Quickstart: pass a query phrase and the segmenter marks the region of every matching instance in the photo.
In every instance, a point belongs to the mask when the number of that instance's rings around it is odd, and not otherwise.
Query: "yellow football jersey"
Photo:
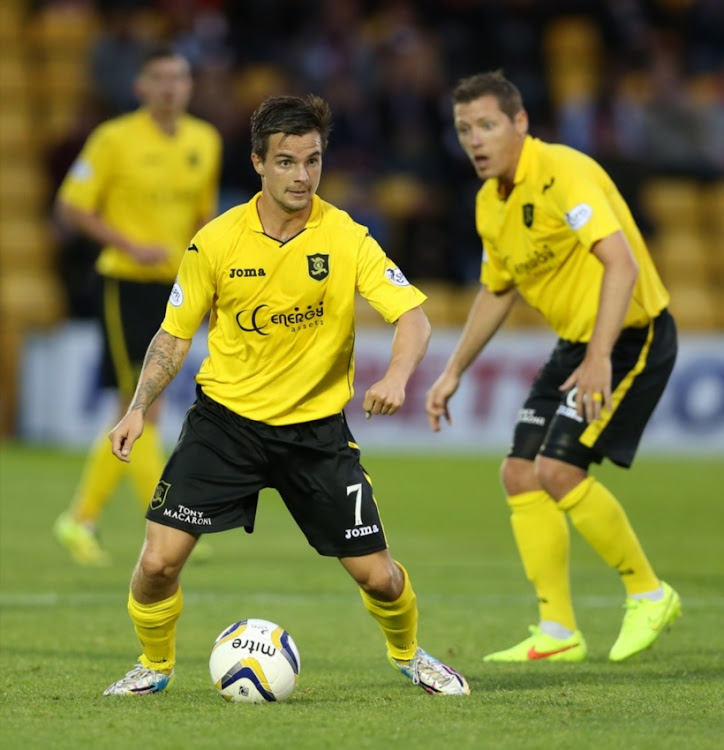
[[[184,255],[161,328],[178,338],[191,339],[209,310],[208,355],[195,378],[206,394],[240,416],[274,425],[304,422],[339,413],[353,396],[355,319],[355,289],[389,322],[395,322],[402,314],[420,305],[427,297],[410,284],[367,231],[344,212],[315,196],[309,220],[299,234],[283,243],[265,234],[257,212],[258,193],[250,202],[237,206],[210,222],[196,234]]]
[[[105,122],[93,131],[60,188],[59,199],[84,211],[96,213],[125,236],[137,242],[165,246],[169,252],[167,259],[154,265],[141,265],[115,246],[102,247],[96,266],[99,274],[127,280],[173,282],[189,238],[198,228],[201,221],[214,216],[216,210],[221,148],[221,137],[212,125],[188,115],[181,117],[176,134],[170,136],[162,131],[144,107],[134,112]]]
[[[591,337],[597,313],[603,266],[591,251],[594,243],[618,231],[623,232],[639,265],[639,275],[625,320],[624,327],[644,327],[667,306],[669,298],[654,266],[644,241],[625,202],[610,177],[593,159],[571,148],[526,136],[512,190],[506,201],[499,195],[497,179],[487,179],[478,193],[476,203],[476,225],[484,247],[481,280],[492,292],[501,292],[516,286],[522,297],[540,312],[560,337],[570,341],[587,342]]]

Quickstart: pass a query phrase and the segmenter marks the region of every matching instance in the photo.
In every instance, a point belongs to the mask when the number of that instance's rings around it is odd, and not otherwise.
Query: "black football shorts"
[[[585,469],[592,463],[600,463],[604,457],[619,465],[630,467],[645,427],[664,390],[674,365],[677,351],[677,337],[675,323],[668,311],[664,310],[649,326],[622,330],[612,352],[612,409],[590,424],[576,414],[575,405],[576,388],[560,393],[559,387],[582,361],[586,350],[586,344],[559,340],[550,357],[539,373],[518,416],[509,456],[533,460],[538,454],[560,460]]]
[[[118,389],[122,395],[129,397],[133,395],[147,349],[163,320],[171,288],[170,284],[153,282],[145,283],[114,279],[106,277],[103,281],[102,300],[102,322],[104,346],[102,368],[102,382],[104,386]]]
[[[197,400],[186,416],[178,442],[165,468],[146,515],[150,520],[195,534],[207,534],[244,526],[250,534],[254,528],[259,490],[266,488],[276,489],[309,543],[321,555],[338,557],[361,556],[388,548],[370,479],[360,463],[360,453],[343,414],[297,424],[274,426],[239,416],[207,396],[197,386]]]

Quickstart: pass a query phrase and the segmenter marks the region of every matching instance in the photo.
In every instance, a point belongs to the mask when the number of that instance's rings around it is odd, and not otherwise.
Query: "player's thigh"
[[[360,463],[360,451],[346,423],[344,416],[340,415],[282,429],[274,448],[274,485],[280,493],[287,507],[309,542],[320,554],[339,558],[371,554],[385,549],[387,544],[370,477]]]
[[[676,357],[676,330],[671,316],[665,311],[649,327],[623,330],[611,354],[612,372],[612,408],[603,411],[599,418],[589,424],[577,414],[575,408],[575,388],[565,393],[554,417],[541,450],[541,455],[569,463],[584,469],[592,462],[600,463],[604,457],[619,465],[631,466],[644,430],[666,386]]]
[[[562,395],[559,388],[581,361],[585,352],[585,345],[576,345],[560,340],[553,352],[536,377],[523,404],[518,413],[508,457],[534,461],[544,442],[562,400]]]
[[[239,431],[233,421],[225,419],[225,410],[218,404],[210,407],[206,398],[198,400],[187,414],[179,439],[165,467],[146,514],[148,520],[197,535],[218,532],[242,526],[251,532],[254,526],[259,491],[267,484],[265,463],[256,436]]]

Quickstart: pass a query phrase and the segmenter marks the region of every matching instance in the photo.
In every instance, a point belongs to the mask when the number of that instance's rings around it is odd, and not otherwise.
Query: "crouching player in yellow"
[[[482,284],[459,341],[444,370],[427,395],[427,410],[432,430],[439,431],[441,418],[450,419],[448,404],[466,370],[496,332],[519,295],[540,311],[560,339],[535,381],[518,416],[510,451],[502,466],[502,481],[512,514],[513,532],[526,574],[536,589],[540,619],[529,637],[510,648],[487,655],[487,661],[583,661],[588,651],[574,614],[569,581],[569,531],[566,519],[620,576],[627,594],[623,625],[608,657],[619,662],[651,646],[682,609],[678,593],[656,576],[623,509],[611,492],[587,472],[589,465],[607,458],[620,466],[630,467],[643,430],[665,387],[675,361],[677,342],[675,324],[667,309],[668,297],[626,204],[608,175],[594,160],[568,147],[545,143],[528,135],[528,120],[518,89],[498,71],[464,78],[453,92],[454,122],[461,145],[484,183],[477,196],[476,223],[483,243]]]

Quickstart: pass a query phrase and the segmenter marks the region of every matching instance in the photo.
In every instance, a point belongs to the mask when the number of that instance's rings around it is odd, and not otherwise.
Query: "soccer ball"
[[[291,695],[296,685],[300,670],[300,657],[297,647],[289,633],[277,624],[263,619],[248,619],[233,623],[216,638],[211,652],[209,664],[211,678],[217,690],[225,700],[232,702],[260,703],[286,700]]]

